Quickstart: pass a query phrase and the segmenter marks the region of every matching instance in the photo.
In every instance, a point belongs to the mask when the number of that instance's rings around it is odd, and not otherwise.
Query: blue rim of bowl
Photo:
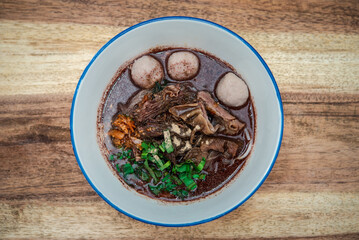
[[[218,24],[204,19],[184,16],[168,16],[159,18],[152,19],[139,23],[128,28],[118,34],[105,44],[95,55],[86,67],[80,78],[74,93],[71,110],[70,119],[70,124],[71,140],[75,156],[82,172],[88,182],[100,197],[116,210],[136,220],[146,223],[160,226],[171,227],[181,227],[192,226],[212,221],[225,215],[236,209],[249,199],[260,187],[264,182],[271,171],[274,165],[278,155],[282,141],[284,121],[282,101],[278,87],[273,75],[265,62],[258,52],[245,40],[237,34],[229,29]],[[270,166],[262,180],[257,186],[246,198],[230,209],[215,216],[198,221],[188,223],[174,224],[169,224],[150,221],[140,218],[124,211],[114,204],[101,193],[93,184],[84,170],[81,162],[79,158],[75,144],[73,130],[73,112],[79,87],[88,70],[96,59],[111,43],[125,34],[141,26],[156,22],[166,21],[169,20],[189,20],[208,24],[219,28],[229,33],[244,43],[257,57],[265,68],[271,79],[275,89],[280,107],[281,121],[280,137],[278,143],[275,155]]]

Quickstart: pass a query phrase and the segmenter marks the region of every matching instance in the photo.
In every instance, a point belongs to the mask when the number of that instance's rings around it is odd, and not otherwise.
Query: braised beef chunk
[[[208,152],[202,152],[202,150],[198,147],[192,149],[185,155],[185,159],[191,159],[197,164],[199,164],[204,156],[205,159],[206,157],[207,159]]]
[[[147,90],[143,89],[145,90],[141,90],[136,93],[131,97],[129,99],[127,102],[127,105],[122,103],[119,103],[118,106],[118,112],[128,115],[134,111],[140,104],[143,104],[144,100],[150,95],[151,91]]]
[[[212,98],[210,93],[204,91],[200,91],[199,93],[198,91],[198,100],[204,103],[206,109],[218,120],[221,127],[220,128],[219,132],[229,135],[235,135],[239,133],[245,126],[245,124],[239,121],[236,117],[232,115],[224,109]]]
[[[223,187],[244,164],[253,144],[254,129],[255,125],[253,107],[249,91],[245,93],[246,83],[232,68],[218,59],[205,53],[188,49],[168,49],[142,55],[131,63],[124,67],[109,90],[101,110],[101,131],[109,163],[124,182],[139,192],[151,197],[171,201],[191,200],[206,196]],[[231,84],[239,85],[238,80],[246,96],[238,96],[231,91]],[[234,74],[236,78],[227,80],[222,77],[226,75]],[[220,91],[215,92],[219,81],[223,81]],[[234,100],[222,95],[228,91]],[[217,92],[223,94],[218,97]],[[232,103],[225,106],[225,102]],[[221,98],[220,103],[216,97]]]
[[[140,135],[142,138],[146,138],[159,137],[163,135],[163,131],[169,128],[169,125],[166,123],[160,123],[157,122],[153,123],[149,123],[138,127],[138,131]]]
[[[166,87],[160,92],[152,95],[144,100],[143,103],[138,106],[138,108],[133,111],[133,116],[135,120],[140,123],[147,121],[156,121],[156,117],[163,113],[167,112],[171,107],[176,105],[183,104],[189,102],[194,101],[196,97],[196,93],[192,91],[190,87],[186,85],[180,84],[170,85]]]
[[[169,111],[175,118],[179,120],[181,119],[186,123],[192,126],[193,127],[195,132],[197,131],[201,131],[205,134],[208,135],[213,134],[215,133],[217,129],[211,124],[209,120],[206,112],[202,104],[200,103],[192,103],[190,104],[178,105],[170,108]]]
[[[159,137],[163,135],[163,131],[168,130],[175,136],[177,136],[180,138],[185,138],[189,139],[191,135],[191,130],[187,125],[176,122],[171,118],[167,116],[166,121],[160,122],[157,121],[153,122],[148,122],[142,125],[138,125],[138,131],[140,135],[143,139],[148,139],[154,137]]]
[[[214,151],[218,152],[223,153],[223,157],[228,158],[226,159],[231,159],[236,157],[240,148],[243,144],[237,140],[232,140],[223,138],[213,137],[207,137],[202,140],[200,149],[205,152]]]

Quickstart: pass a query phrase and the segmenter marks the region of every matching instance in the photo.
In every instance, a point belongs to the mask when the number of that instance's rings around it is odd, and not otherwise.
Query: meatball
[[[220,79],[215,91],[217,98],[226,105],[230,107],[238,107],[244,104],[247,100],[249,96],[249,93],[248,88],[246,84],[243,80],[233,73],[229,72],[230,73],[227,73]]]
[[[162,66],[160,62],[153,57],[151,56],[145,55],[135,60],[131,68],[131,77],[134,83],[138,86],[142,88],[146,88],[147,89],[153,87],[155,83],[162,80],[164,76],[164,71]]]
[[[172,79],[179,80],[187,80],[191,79],[197,75],[199,68],[199,61],[198,57],[194,54],[188,51],[180,51],[172,53],[168,59],[167,66],[167,70],[169,75]]]

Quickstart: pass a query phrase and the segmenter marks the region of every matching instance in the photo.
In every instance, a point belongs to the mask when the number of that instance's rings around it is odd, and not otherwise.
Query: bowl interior
[[[196,224],[214,219],[223,215],[241,204],[253,194],[265,179],[274,163],[281,141],[283,122],[280,96],[273,77],[264,62],[251,46],[232,32],[218,25],[202,20],[189,18],[173,17],[152,20],[139,24],[124,31],[108,42],[95,56],[85,70],[81,77],[74,96],[71,117],[71,133],[74,151],[80,166],[86,178],[99,195],[116,209],[136,219],[150,223],[171,226],[182,226]],[[125,187],[111,171],[102,156],[96,138],[96,127],[97,111],[104,91],[112,78],[120,66],[127,61],[156,46],[167,46],[197,48],[208,52],[229,63],[243,76],[249,87],[256,111],[256,132],[254,148],[243,170],[225,187],[215,194],[200,200],[182,203],[165,203],[147,197]]]

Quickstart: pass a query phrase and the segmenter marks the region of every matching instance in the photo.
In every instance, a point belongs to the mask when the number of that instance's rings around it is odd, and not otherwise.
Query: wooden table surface
[[[140,239],[146,238],[169,239],[208,238],[230,238],[243,239],[272,238],[359,239],[359,1],[310,0],[306,1],[243,1],[197,0],[180,2],[159,0],[153,1],[140,0],[103,2],[83,0],[44,1],[0,0],[0,239],[113,239],[117,238]],[[70,140],[69,119],[72,96],[80,75],[94,54],[113,36],[130,26],[144,20],[167,15],[184,15],[208,19],[231,29],[246,39],[262,55],[274,74],[283,98],[285,126],[282,147],[276,163],[268,178],[259,190],[238,209],[219,219],[202,225],[182,228],[168,228],[149,225],[132,219],[118,212],[105,203],[88,184],[81,172],[74,156]]]

